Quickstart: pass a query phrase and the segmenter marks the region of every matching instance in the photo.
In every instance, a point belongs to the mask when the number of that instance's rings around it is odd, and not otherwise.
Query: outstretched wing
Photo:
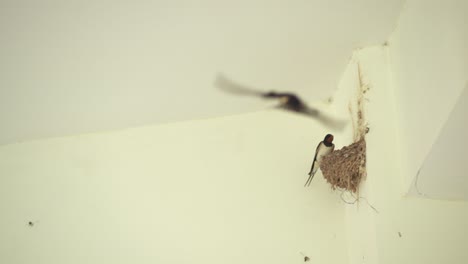
[[[229,79],[225,76],[221,74],[217,74],[215,82],[215,86],[225,91],[233,94],[242,95],[249,95],[254,96],[263,97],[265,93],[261,91],[242,85],[233,81]]]
[[[314,118],[326,126],[341,130],[346,125],[346,121],[338,120],[332,117],[326,115],[317,109],[306,105],[296,94],[288,92],[266,92],[235,82],[224,75],[220,73],[218,73],[215,80],[214,85],[218,88],[226,92],[237,95],[242,95],[259,97],[267,99],[279,99],[280,103],[275,108],[289,111]]]

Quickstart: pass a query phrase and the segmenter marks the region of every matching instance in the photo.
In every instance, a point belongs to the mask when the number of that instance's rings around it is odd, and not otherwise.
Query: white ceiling
[[[353,49],[362,46],[383,43],[395,25],[403,0],[350,0],[218,1],[119,1],[63,1],[56,3],[45,1],[17,1],[0,1],[0,145],[23,140],[115,129],[148,124],[214,117],[263,109],[265,105],[262,101],[235,97],[221,92],[212,85],[217,72],[221,72],[235,80],[258,88],[296,91],[310,101],[325,99],[333,92]]]

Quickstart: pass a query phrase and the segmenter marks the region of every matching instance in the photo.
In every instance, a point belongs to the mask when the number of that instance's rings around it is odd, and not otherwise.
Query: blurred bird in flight
[[[325,115],[318,110],[307,105],[300,97],[293,93],[289,92],[277,92],[273,91],[265,92],[239,84],[229,79],[222,74],[218,74],[215,81],[215,86],[224,91],[237,95],[252,96],[267,99],[274,99],[278,100],[277,108],[288,111],[305,115],[316,119],[329,127],[342,128],[345,124],[344,122],[336,120],[330,117]]]

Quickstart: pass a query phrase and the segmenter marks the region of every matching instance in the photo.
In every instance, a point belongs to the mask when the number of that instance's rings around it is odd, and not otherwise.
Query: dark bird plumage
[[[303,102],[303,100],[295,94],[290,92],[281,92],[281,93],[272,91],[268,92],[264,92],[242,85],[231,80],[221,74],[218,74],[215,82],[215,86],[224,91],[237,95],[242,95],[251,96],[268,99],[275,99],[279,101],[279,103],[276,108],[295,113],[303,114],[304,116],[311,117],[329,128],[337,130],[342,130],[347,124],[347,119],[338,119],[309,106]]]
[[[312,117],[319,118],[319,111],[306,105],[296,94],[287,92],[281,92],[281,93],[272,91],[268,92],[264,92],[251,88],[238,84],[222,75],[218,75],[215,84],[219,88],[230,93],[240,95],[246,95],[255,96],[268,99],[278,99],[279,103],[276,108],[278,108],[298,113],[305,114]]]
[[[316,151],[310,172],[308,173],[309,177],[304,186],[304,187],[309,186],[315,174],[319,168],[322,157],[330,153],[334,150],[334,144],[332,143],[334,138],[332,134],[327,134],[324,139],[324,140],[319,143],[316,149]]]

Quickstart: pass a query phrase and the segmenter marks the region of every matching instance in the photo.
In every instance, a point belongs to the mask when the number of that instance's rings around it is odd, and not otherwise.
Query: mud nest
[[[357,193],[358,191],[360,182],[366,175],[366,171],[365,167],[366,163],[366,142],[364,136],[360,140],[348,146],[346,146],[339,150],[336,150],[323,157],[320,164],[320,168],[324,177],[331,185],[333,189],[343,189]]]

